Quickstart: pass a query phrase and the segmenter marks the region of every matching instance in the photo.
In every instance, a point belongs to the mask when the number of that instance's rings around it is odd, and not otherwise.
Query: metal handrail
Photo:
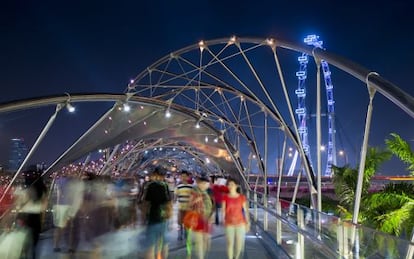
[[[253,200],[254,199],[249,199],[249,202],[251,202],[256,205],[269,214],[282,222],[285,226],[289,226],[295,233],[299,233],[308,239],[313,241],[316,245],[320,246],[323,250],[323,252],[329,254],[329,258],[333,258],[338,256],[338,253],[330,247],[325,244],[322,240],[311,233],[310,232],[300,228],[295,224],[290,221],[286,218],[281,215],[279,215],[274,211]],[[256,221],[255,223],[257,225],[258,225]]]

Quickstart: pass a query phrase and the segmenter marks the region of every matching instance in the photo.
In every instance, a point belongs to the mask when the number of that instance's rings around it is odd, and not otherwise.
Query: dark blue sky
[[[320,35],[325,42],[324,47],[331,52],[341,55],[379,73],[412,95],[414,91],[411,74],[414,70],[414,46],[412,2],[399,0],[385,1],[218,1],[28,1],[11,0],[0,3],[0,83],[1,89],[0,102],[45,95],[81,92],[122,92],[129,80],[153,62],[172,51],[205,39],[228,37],[232,35],[265,37],[272,36],[300,42],[305,35],[312,33]],[[411,129],[413,123],[404,121]]]

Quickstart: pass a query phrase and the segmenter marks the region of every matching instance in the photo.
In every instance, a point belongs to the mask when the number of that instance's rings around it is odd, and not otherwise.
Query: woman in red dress
[[[247,202],[246,197],[242,194],[237,191],[239,186],[235,179],[227,179],[227,186],[229,191],[228,194],[223,197],[222,209],[224,220],[225,229],[227,245],[227,255],[229,259],[239,259],[244,249],[245,237],[247,231],[249,231],[250,225],[249,214]]]

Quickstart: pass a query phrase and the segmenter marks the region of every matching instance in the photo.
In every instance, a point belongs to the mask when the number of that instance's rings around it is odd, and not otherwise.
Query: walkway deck
[[[140,245],[140,239],[145,237],[139,234],[143,231],[143,227],[138,227],[135,229],[130,228],[123,229],[113,233],[108,234],[99,238],[100,245],[99,249],[93,249],[91,245],[84,242],[79,247],[75,254],[69,254],[66,247],[62,245],[62,252],[53,252],[53,229],[45,232],[41,234],[38,250],[38,254],[39,258],[59,258],[63,259],[70,258],[77,258],[81,259],[92,258],[103,258],[107,259],[112,258],[143,258],[144,250]],[[276,258],[270,254],[256,234],[251,231],[246,236],[246,244],[243,259],[252,258],[257,259]],[[226,244],[223,225],[218,226],[214,225],[212,233],[211,248],[206,258],[226,258]],[[170,230],[167,234],[167,238],[169,245],[169,258],[179,259],[186,258],[186,251],[184,241],[177,241],[177,227],[176,223],[172,223]],[[172,222],[176,222],[177,212],[175,209]]]

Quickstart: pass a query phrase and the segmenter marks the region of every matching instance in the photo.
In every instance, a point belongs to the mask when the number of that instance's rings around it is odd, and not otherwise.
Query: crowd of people
[[[53,253],[76,253],[82,247],[88,246],[88,251],[97,258],[104,256],[109,244],[113,245],[117,239],[129,240],[126,242],[120,242],[117,252],[106,258],[128,258],[138,251],[145,251],[144,256],[149,259],[167,258],[169,249],[166,233],[173,229],[173,207],[177,206],[177,240],[186,245],[187,258],[205,258],[210,248],[212,225],[222,225],[225,230],[228,258],[240,258],[244,247],[245,234],[249,229],[249,216],[246,198],[240,191],[240,186],[236,179],[193,174],[184,170],[173,176],[161,168],[154,168],[144,177],[132,178],[103,176],[90,173],[84,173],[69,175],[57,175],[48,188],[39,175],[25,184],[26,188],[17,188],[15,192],[15,214],[13,225],[9,225],[10,233],[19,231],[21,240],[14,241],[16,258],[36,258],[36,251],[46,212],[49,208],[53,216]],[[3,235],[0,239],[0,257],[5,240]],[[131,243],[129,247],[125,246],[127,242]],[[128,238],[124,239],[128,232]]]

